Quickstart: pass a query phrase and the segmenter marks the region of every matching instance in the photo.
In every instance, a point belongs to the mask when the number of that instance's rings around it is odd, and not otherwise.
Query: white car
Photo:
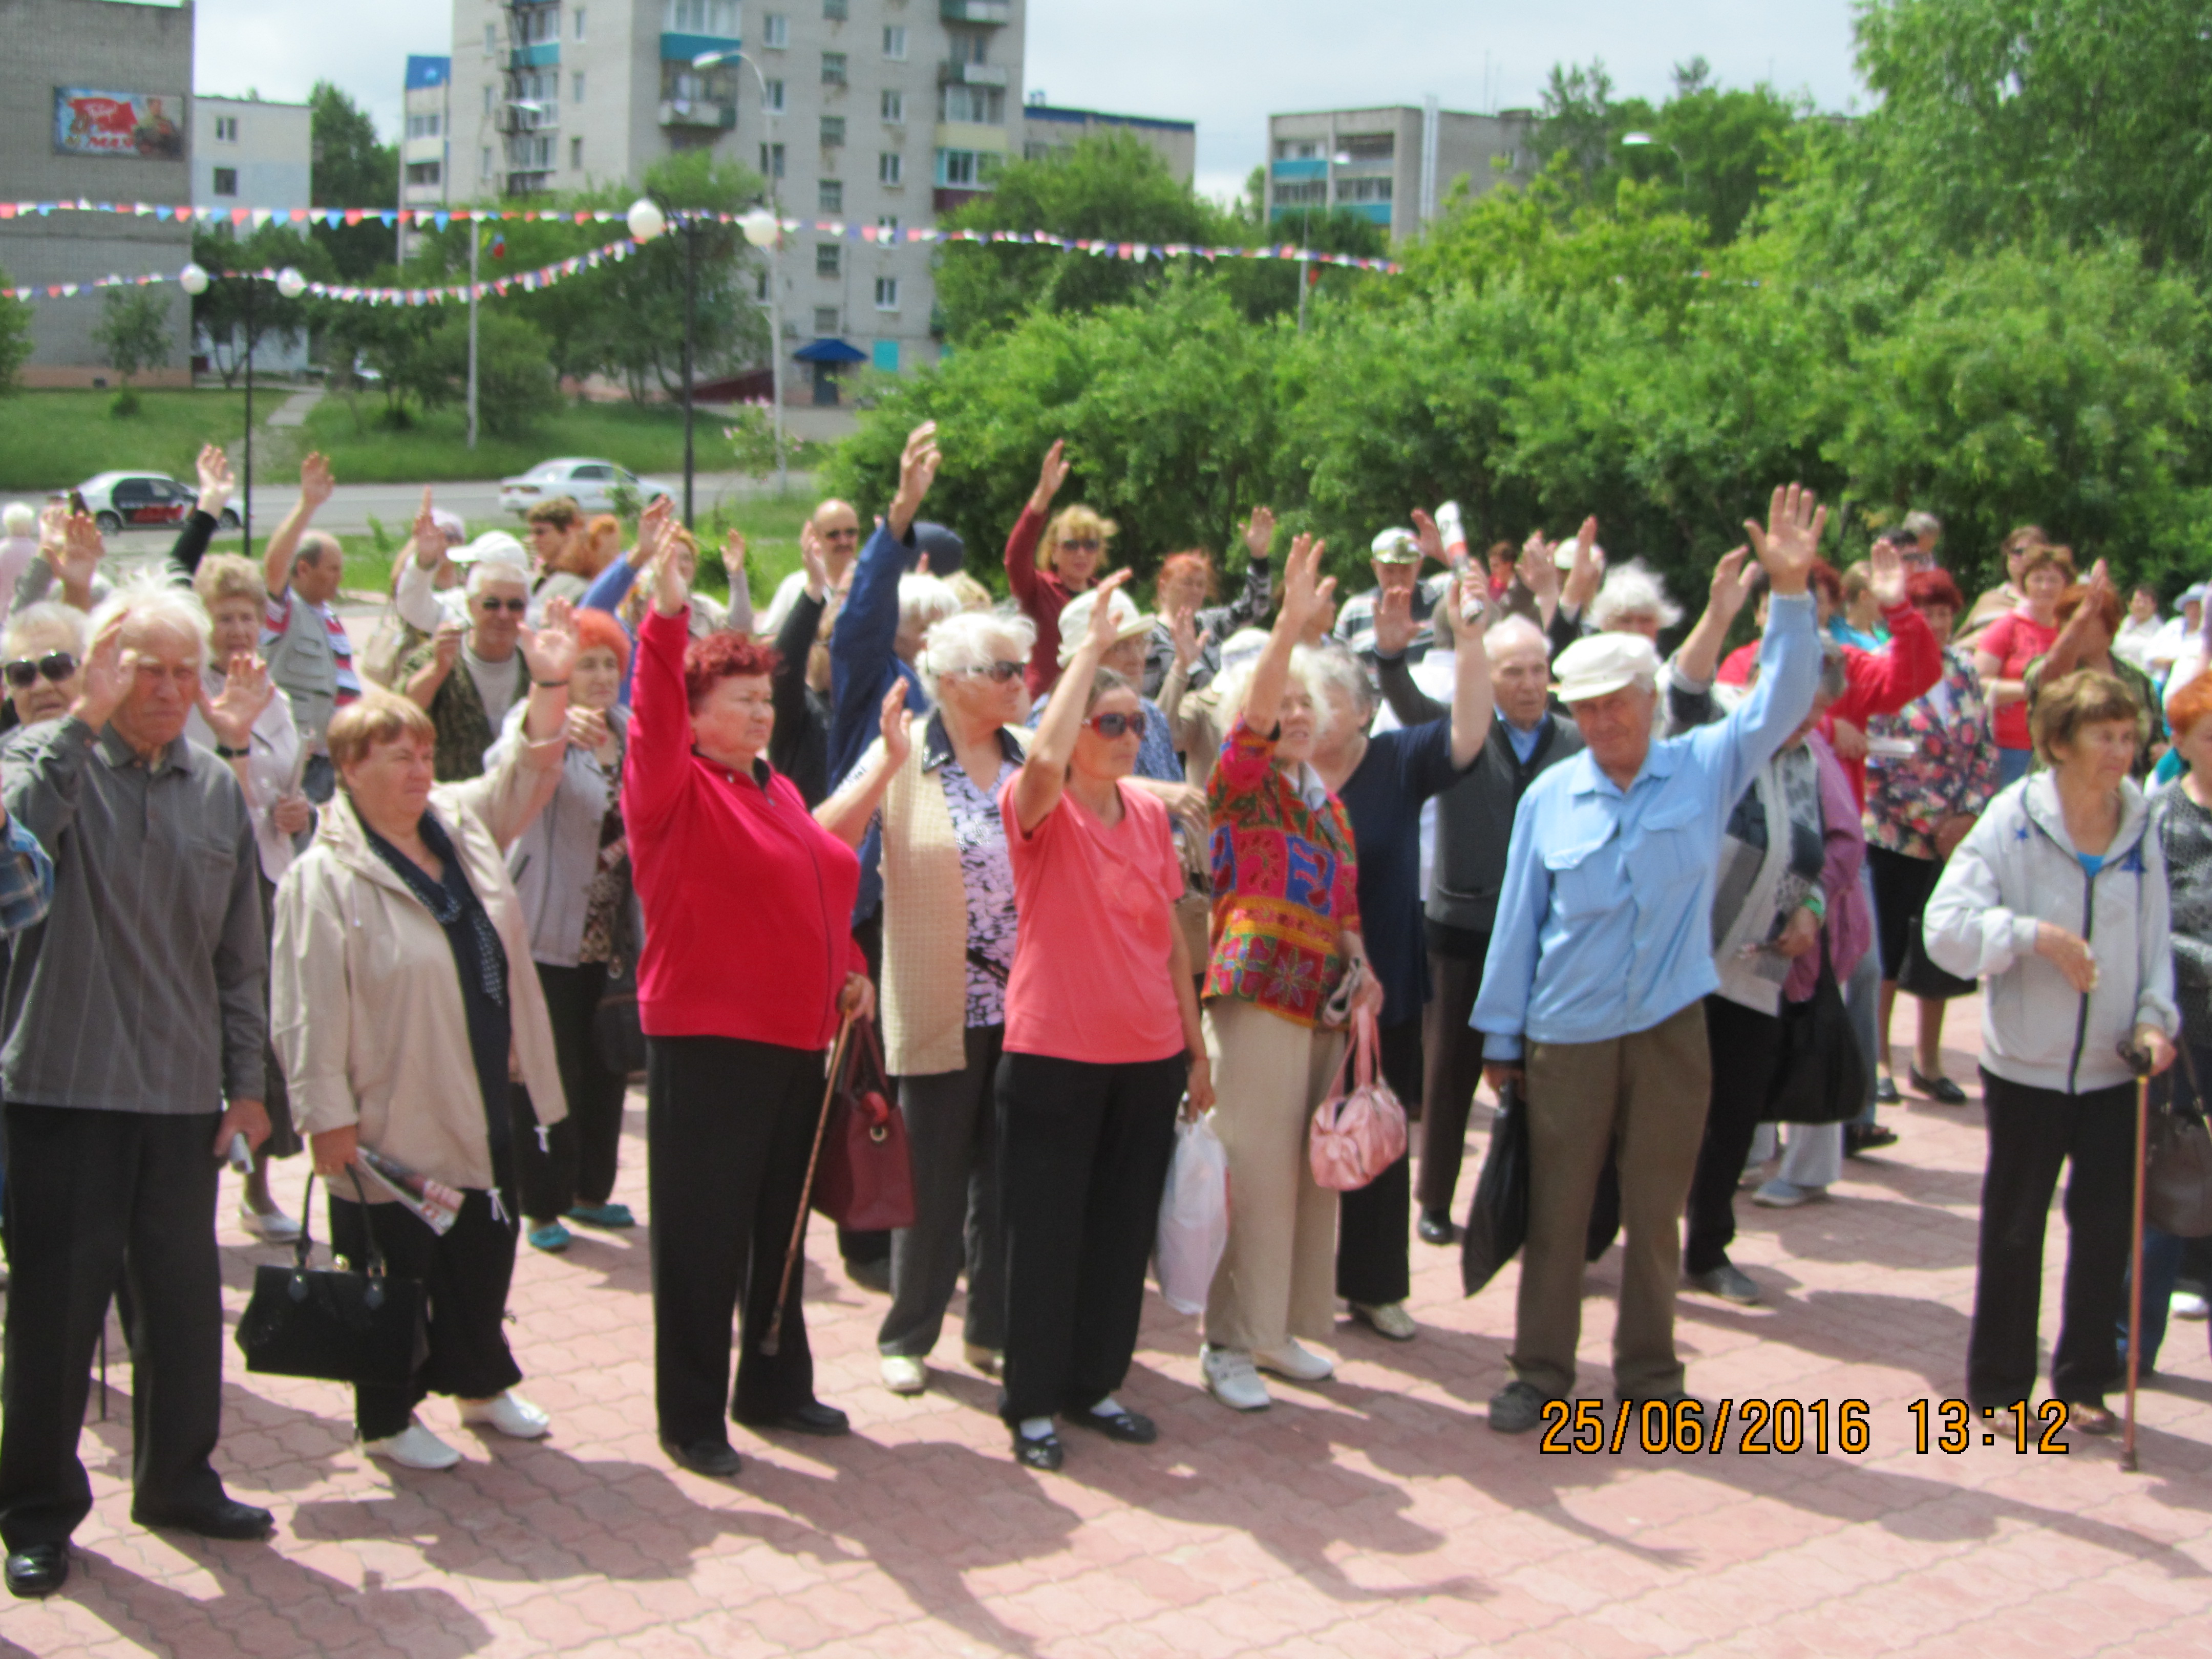
[[[132,471],[111,471],[100,474],[81,484],[76,490],[103,534],[113,534],[127,528],[163,528],[187,519],[198,500],[198,489],[166,475]],[[235,529],[240,521],[235,507],[224,507],[220,524],[224,530]]]
[[[502,511],[522,514],[545,501],[564,495],[574,500],[586,514],[615,511],[612,493],[618,486],[634,493],[641,507],[663,496],[673,500],[677,493],[673,486],[654,479],[641,477],[606,459],[590,458],[562,458],[542,462],[523,475],[501,480],[500,505]]]

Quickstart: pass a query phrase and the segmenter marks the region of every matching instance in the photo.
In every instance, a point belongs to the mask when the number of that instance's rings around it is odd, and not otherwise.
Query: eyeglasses
[[[829,530],[819,532],[824,539],[858,541],[860,533],[857,527]]]
[[[1061,550],[1097,551],[1103,546],[1101,538],[1064,538],[1056,544]]]
[[[1147,716],[1142,709],[1130,714],[1109,713],[1093,716],[1085,723],[1102,738],[1116,740],[1126,734],[1141,738],[1146,730]]]
[[[526,611],[528,601],[524,598],[513,598],[502,599],[495,597],[483,597],[479,601],[480,607],[488,616],[503,610],[520,617]]]
[[[58,650],[36,659],[21,659],[6,662],[4,672],[8,684],[19,690],[28,689],[39,677],[58,684],[69,678],[77,670],[78,659],[70,653]]]
[[[987,678],[995,683],[1002,684],[1012,681],[1023,675],[1025,665],[1018,661],[996,660],[988,665],[957,671],[963,675],[970,678]]]

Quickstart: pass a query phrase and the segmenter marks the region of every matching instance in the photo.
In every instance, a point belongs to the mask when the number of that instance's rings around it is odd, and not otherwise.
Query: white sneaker
[[[362,1449],[367,1454],[413,1469],[429,1471],[448,1470],[460,1461],[460,1453],[422,1425],[417,1418],[411,1418],[407,1428],[397,1435],[362,1443]]]
[[[2176,1291],[2172,1295],[2169,1305],[2170,1317],[2198,1321],[2208,1317],[2208,1298],[2185,1291]]]
[[[238,1212],[239,1225],[250,1237],[268,1243],[292,1243],[299,1238],[301,1230],[300,1223],[280,1210],[261,1212],[256,1212],[241,1204]]]
[[[1294,1382],[1316,1382],[1329,1379],[1334,1373],[1332,1361],[1305,1348],[1294,1338],[1286,1338],[1282,1346],[1271,1350],[1255,1352],[1252,1358],[1258,1367]]]
[[[484,1425],[509,1437],[526,1440],[541,1438],[550,1431],[550,1414],[511,1391],[506,1391],[487,1401],[459,1404],[459,1417],[463,1425]]]
[[[1252,1355],[1245,1351],[1207,1346],[1202,1352],[1202,1372],[1208,1389],[1219,1402],[1242,1412],[1265,1410],[1272,1402],[1268,1389],[1255,1370]]]
[[[879,1376],[885,1388],[895,1395],[911,1395],[921,1394],[926,1389],[926,1366],[923,1360],[915,1357],[897,1355],[884,1355],[879,1358]]]
[[[1352,1316],[1368,1324],[1378,1334],[1394,1341],[1410,1341],[1418,1334],[1417,1326],[1401,1303],[1370,1304],[1354,1302],[1347,1304]]]

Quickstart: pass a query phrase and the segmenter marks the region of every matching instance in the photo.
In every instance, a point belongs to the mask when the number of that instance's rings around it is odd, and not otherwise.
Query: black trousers
[[[1006,1343],[1000,1413],[1006,1423],[1087,1410],[1121,1385],[1134,1351],[1160,1200],[1173,1147],[1176,1112],[1188,1077],[1182,1055],[1149,1062],[1103,1066],[1010,1051],[1000,1060],[996,1090],[1000,1129],[1001,1214],[1007,1255]]]
[[[726,1439],[724,1411],[739,1422],[768,1422],[813,1401],[813,1370],[803,1314],[803,1261],[792,1273],[777,1355],[764,1355],[758,1346],[771,1325],[827,1082],[825,1053],[714,1036],[648,1039],[648,1174],[658,1421],[662,1439],[680,1447]],[[742,1296],[741,1345],[734,1395],[730,1392],[732,1324]]]
[[[604,962],[563,967],[540,963],[534,964],[546,998],[568,1116],[545,1129],[542,1146],[538,1119],[526,1087],[515,1082],[508,1091],[521,1211],[535,1225],[550,1223],[577,1205],[604,1205],[611,1194],[617,1169],[627,1079],[602,1064],[594,1037],[595,1016],[607,979]]]
[[[132,1367],[134,1510],[155,1514],[207,1507],[226,1495],[210,1460],[220,1433],[222,1325],[219,1262],[214,1233],[219,1163],[212,1151],[217,1114],[160,1115],[10,1103],[5,1108],[10,1159],[7,1224],[10,1269],[0,1398],[0,1535],[9,1551],[66,1540],[92,1508],[91,1487],[76,1449],[88,1395],[91,1364],[112,1297],[123,1289]]]
[[[850,1229],[840,1224],[837,1229],[841,1258],[848,1263],[857,1265],[889,1261],[891,1253],[891,1234],[889,1231]],[[853,939],[861,948],[870,981],[879,988],[883,983],[882,963],[883,944],[881,908],[852,928]],[[895,1089],[899,1079],[891,1079]]]
[[[2072,1403],[2100,1401],[2118,1370],[2116,1340],[2130,1254],[2134,1144],[2134,1086],[2128,1083],[2075,1096],[2011,1082],[1982,1071],[1989,1153],[1983,1188],[1976,1292],[1967,1363],[1967,1399],[1975,1407],[2003,1407],[2031,1397],[2035,1383],[2044,1239],[2048,1212],[2062,1164],[2071,1163],[2063,1202],[2069,1235],[2060,1332],[2052,1358],[2052,1395]]]
[[[494,1215],[489,1192],[471,1189],[453,1227],[441,1237],[397,1203],[365,1205],[334,1192],[328,1195],[331,1249],[359,1271],[368,1267],[370,1227],[392,1274],[422,1280],[427,1291],[428,1352],[409,1387],[356,1387],[356,1430],[365,1441],[385,1438],[404,1431],[416,1407],[432,1392],[468,1400],[490,1399],[521,1381],[522,1376],[504,1336],[504,1319],[517,1249],[514,1223]]]
[[[1716,994],[1705,999],[1707,1037],[1711,1061],[1710,1104],[1688,1200],[1683,1267],[1690,1274],[1707,1273],[1725,1263],[1735,1232],[1735,1194],[1771,1088],[1780,1054],[1783,1025],[1779,1016],[1760,1013]]]
[[[1447,1218],[1453,1207],[1455,1186],[1461,1172],[1471,1104],[1482,1077],[1482,1036],[1468,1024],[1480,988],[1489,939],[1481,933],[1482,951],[1471,957],[1429,952],[1433,995],[1424,1014],[1425,1087],[1416,1097],[1421,1100],[1420,1154],[1419,1201],[1424,1212]]]
[[[1405,1301],[1410,1293],[1411,1170],[1410,1148],[1366,1186],[1340,1195],[1336,1270],[1336,1294],[1348,1301],[1374,1305]],[[1417,1018],[1379,1028],[1379,1056],[1382,1075],[1402,1103],[1420,1101],[1424,1075],[1424,1022]]]
[[[1005,1249],[1000,1222],[995,1082],[1006,1028],[1002,1024],[966,1027],[963,1040],[964,1066],[957,1071],[900,1079],[899,1098],[908,1132],[915,1202],[915,1224],[891,1233],[891,1302],[878,1333],[878,1350],[884,1355],[926,1358],[939,1337],[945,1312],[964,1269],[968,1283],[964,1340],[994,1352],[1003,1349]]]

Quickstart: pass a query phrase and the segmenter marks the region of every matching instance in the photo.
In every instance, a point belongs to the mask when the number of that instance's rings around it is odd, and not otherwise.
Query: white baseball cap
[[[1568,703],[1608,696],[1635,683],[1654,687],[1661,662],[1651,642],[1639,635],[1602,633],[1585,636],[1565,648],[1553,661],[1556,695]]]
[[[1564,571],[1572,570],[1577,538],[1569,536],[1558,544],[1553,554],[1553,561],[1556,568]],[[1602,571],[1606,567],[1607,560],[1603,547],[1593,542],[1592,550],[1597,568]]]
[[[1423,555],[1419,541],[1412,531],[1403,527],[1391,527],[1378,532],[1371,543],[1371,556],[1376,560],[1389,563],[1420,563]]]
[[[447,556],[455,563],[465,564],[488,562],[515,564],[527,569],[531,562],[531,556],[516,538],[503,531],[494,530],[483,533],[465,545],[452,550]]]
[[[1059,620],[1060,632],[1059,662],[1062,667],[1071,662],[1089,629],[1099,590],[1095,587],[1074,597],[1063,609]],[[1115,644],[1136,636],[1148,635],[1155,620],[1152,615],[1141,613],[1123,589],[1116,587],[1110,592],[1109,615],[1115,624]]]

